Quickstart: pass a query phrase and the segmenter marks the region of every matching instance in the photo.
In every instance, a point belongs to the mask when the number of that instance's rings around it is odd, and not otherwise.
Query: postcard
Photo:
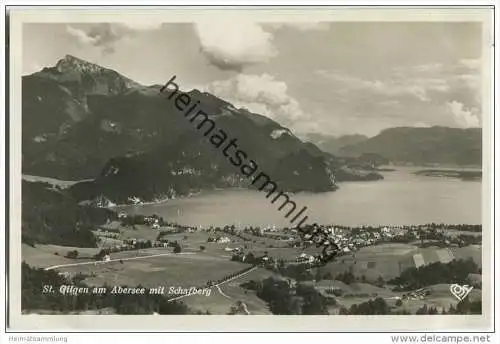
[[[144,7],[100,8],[39,7],[9,9],[9,97],[10,227],[8,233],[9,328],[21,330],[220,331],[443,331],[447,330],[486,331],[493,327],[493,103],[493,14],[491,8],[371,7]]]

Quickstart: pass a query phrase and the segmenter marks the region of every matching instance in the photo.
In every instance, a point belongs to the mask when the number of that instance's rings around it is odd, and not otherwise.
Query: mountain
[[[364,141],[344,146],[340,149],[339,154],[343,156],[359,156],[363,154],[377,154],[390,160],[395,163],[411,163],[416,165],[435,164],[468,165],[481,165],[482,157],[482,128],[474,128],[464,129],[435,126],[430,128],[400,127],[385,129],[375,136]]]
[[[311,133],[307,135],[306,140],[311,142],[318,146],[322,151],[335,155],[339,155],[342,147],[348,145],[356,144],[364,141],[368,139],[368,137],[364,135],[356,134],[349,135],[345,135],[337,137],[336,136],[319,133]]]
[[[111,152],[99,153],[108,138],[99,136],[92,140],[92,132],[85,132],[94,120],[92,102],[99,97],[113,97],[141,87],[142,86],[116,72],[85,61],[70,55],[67,55],[52,67],[45,68],[41,71],[22,78],[23,172],[27,171],[44,176],[66,179],[90,178],[98,173],[100,168],[109,158],[108,154],[121,153],[121,149],[110,148]],[[113,124],[104,120],[99,123],[104,131],[113,132]],[[89,148],[93,144],[95,148]]]
[[[79,205],[73,197],[59,188],[47,183],[22,181],[22,242],[32,245],[36,243],[45,243],[81,247],[97,247],[97,242],[92,232],[97,224],[103,224],[108,220],[116,219],[117,214],[107,209]]]
[[[55,65],[23,78],[23,173],[67,180],[94,179],[89,182],[76,184],[71,190],[77,199],[88,199],[103,195],[116,202],[122,202],[132,195],[148,200],[183,194],[202,189],[233,186],[249,187],[248,179],[229,163],[226,157],[209,143],[178,110],[165,92],[160,92],[161,85],[144,86],[114,71],[68,55]],[[237,109],[229,103],[208,93],[193,90],[186,93],[194,101],[199,101],[200,106],[217,125],[238,141],[239,147],[258,163],[260,169],[279,183],[279,187],[288,191],[323,191],[336,189],[333,179],[338,167],[333,156],[323,152],[313,144],[301,142],[291,131],[268,118],[242,109]]]

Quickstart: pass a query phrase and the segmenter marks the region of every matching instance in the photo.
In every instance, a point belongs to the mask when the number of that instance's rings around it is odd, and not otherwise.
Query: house
[[[154,223],[151,228],[154,229],[159,229],[160,227],[161,226],[157,223]]]
[[[134,204],[142,204],[142,202],[139,197],[134,196],[130,196],[129,198],[128,196],[128,202]]]
[[[100,196],[96,197],[92,203],[97,207],[101,208],[112,207],[116,206],[117,205],[101,194]]]
[[[217,243],[228,243],[232,241],[227,237],[218,237],[216,240]]]
[[[315,259],[315,257],[311,255],[307,255],[306,253],[303,253],[297,257],[296,260],[299,263],[313,263]]]
[[[129,238],[131,239],[125,239],[124,242],[123,240],[124,244],[131,245],[135,245],[137,243],[137,239],[133,238]]]
[[[111,258],[109,254],[105,254],[102,259],[102,261],[105,261],[106,262],[111,260]]]
[[[128,217],[127,213],[126,213],[122,211],[118,214],[118,219],[124,219]]]

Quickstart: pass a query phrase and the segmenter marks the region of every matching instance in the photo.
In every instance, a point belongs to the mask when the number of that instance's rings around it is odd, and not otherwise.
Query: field
[[[70,247],[54,245],[46,245],[38,244],[34,247],[24,244],[22,244],[21,254],[24,261],[31,266],[36,267],[42,267],[44,268],[50,266],[63,264],[67,264],[86,261],[91,259],[91,257],[97,253],[99,249],[95,248],[86,248]],[[78,250],[80,254],[81,259],[71,259],[63,257],[69,252],[69,251]]]
[[[362,248],[358,251],[340,257],[335,261],[321,268],[323,273],[330,272],[334,277],[338,274],[346,271],[350,271],[355,275],[359,277],[363,275],[370,280],[374,280],[380,276],[386,280],[398,276],[407,268],[416,266],[416,262],[422,261],[426,264],[439,261],[446,263],[452,259],[466,259],[470,257],[481,267],[481,246],[475,245],[460,248],[454,247],[447,249],[433,247],[423,248],[419,248],[415,245],[407,244],[390,243]]]
[[[192,308],[204,311],[208,311],[212,314],[227,314],[231,307],[236,305],[238,301],[244,302],[249,313],[253,315],[258,315],[271,314],[265,302],[256,296],[255,292],[242,288],[239,284],[251,280],[260,280],[268,277],[273,274],[269,271],[259,268],[245,275],[227,283],[222,284],[219,288],[213,286],[211,296],[194,295],[182,299],[182,301]]]
[[[468,259],[469,257],[473,259],[476,264],[480,267],[482,266],[482,249],[481,245],[470,245],[465,247],[459,248],[453,248],[450,250],[454,253],[453,254],[456,259]]]
[[[152,249],[142,250],[138,253],[134,251],[128,251],[112,254],[112,260],[121,259],[123,261],[113,261],[104,263],[62,267],[58,268],[58,271],[74,274],[80,272],[89,276],[86,280],[90,285],[101,285],[105,283],[115,285],[126,285],[135,286],[140,284],[147,287],[156,287],[160,286],[171,287],[181,287],[186,288],[205,285],[210,280],[217,280],[230,274],[245,269],[248,265],[218,257],[198,252],[183,252],[175,255],[170,249]]]
[[[249,265],[229,260],[233,254],[229,250],[238,247],[257,256],[266,253],[275,258],[293,260],[303,252],[310,254],[318,253],[318,249],[314,247],[304,250],[300,248],[289,248],[286,241],[265,237],[258,237],[245,234],[246,240],[234,235],[199,231],[192,233],[175,233],[164,235],[165,239],[179,242],[182,252],[174,254],[171,247],[165,248],[154,248],[111,253],[111,261],[95,263],[92,258],[101,248],[87,248],[65,247],[54,245],[37,245],[33,247],[23,244],[22,251],[23,260],[35,267],[52,267],[58,271],[74,275],[80,273],[84,274],[86,283],[97,286],[108,285],[120,285],[154,287],[165,286],[166,296],[170,287],[189,288],[193,286],[204,287],[208,281],[215,281],[249,267]],[[415,266],[416,256],[427,263],[440,260],[473,258],[480,267],[481,259],[481,246],[475,245],[460,248],[452,247],[443,249],[435,247],[419,248],[416,243],[410,244],[391,243],[362,248],[358,251],[346,254],[334,261],[319,269],[321,274],[330,273],[332,278],[345,271],[350,271],[357,277],[365,276],[368,282],[372,282],[381,276],[385,281],[399,275],[406,267]],[[347,308],[381,296],[395,310],[414,312],[425,304],[429,307],[435,307],[439,310],[448,309],[451,304],[456,305],[457,301],[450,293],[447,285],[430,286],[431,294],[422,299],[405,300],[401,306],[396,307],[396,302],[405,293],[391,291],[390,286],[378,287],[368,283],[353,283],[348,285],[340,281],[328,279],[308,282],[325,295],[328,289],[334,288],[342,290],[342,296],[336,297],[338,305],[328,307],[331,314],[337,313],[341,305]],[[252,280],[261,281],[272,276],[280,278],[276,273],[262,268],[258,268],[244,275],[210,288],[210,295],[191,295],[180,299],[192,309],[213,314],[226,314],[238,305],[244,305],[245,310],[242,314],[271,314],[265,302],[256,296],[255,292],[241,287],[242,283]],[[136,229],[122,227],[118,223],[119,235],[115,240],[119,242],[127,238],[133,238],[154,241],[160,231],[151,229],[146,226],[136,226]],[[232,241],[228,243],[208,242],[209,237],[226,236]],[[69,259],[64,257],[68,251],[79,250],[79,259]],[[473,290],[471,298],[481,297],[481,290]],[[102,240],[101,245],[106,247],[111,241]],[[315,268],[310,271],[315,274]],[[101,235],[106,233],[96,232]]]
[[[402,268],[398,262],[402,257],[415,252],[419,249],[416,246],[404,244],[385,244],[376,246],[362,247],[359,251],[342,256],[333,262],[328,264],[321,269],[323,273],[330,272],[334,277],[338,274],[347,271],[351,271],[357,277],[364,275],[370,280],[374,280],[380,276],[386,279],[395,277],[400,275]]]
[[[41,182],[48,183],[54,186],[56,186],[62,188],[66,188],[71,186],[79,182],[88,181],[92,179],[73,181],[68,181],[56,179],[54,178],[37,176],[29,175],[24,175],[23,173],[22,177],[24,181],[25,180],[31,182]]]
[[[430,290],[431,294],[423,299],[411,300],[403,301],[401,308],[405,309],[413,313],[419,308],[423,307],[425,304],[429,307],[434,307],[439,310],[439,311],[443,309],[448,310],[450,305],[457,306],[458,300],[450,293],[448,284],[438,284],[426,288]],[[468,297],[470,301],[481,300],[481,290],[473,289]]]

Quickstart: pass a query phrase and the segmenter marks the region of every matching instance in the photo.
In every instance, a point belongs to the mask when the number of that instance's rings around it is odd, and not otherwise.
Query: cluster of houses
[[[402,295],[401,299],[404,300],[416,300],[420,299],[421,300],[425,298],[427,296],[431,294],[431,291],[428,289],[424,288],[420,288],[420,289]]]
[[[154,215],[150,216],[145,216],[144,219],[145,224],[149,225],[152,229],[159,229],[161,225],[160,224],[160,219],[158,216]]]
[[[143,202],[139,197],[135,196],[129,196],[127,199],[127,203],[137,205],[143,204]]]
[[[264,236],[271,237],[274,239],[278,240],[291,241],[295,240],[295,234],[298,232],[295,230],[289,230],[288,228],[284,229],[278,227],[274,225],[268,225],[270,226],[256,227],[245,227],[242,231],[249,234],[260,236]]]
[[[127,239],[125,238],[121,244],[117,244],[111,245],[106,248],[108,252],[118,252],[143,248],[164,248],[168,247],[168,243],[165,241],[156,241],[146,240],[140,239],[131,238]]]
[[[305,253],[301,253],[298,257],[297,255],[296,262],[299,263],[314,263],[316,259],[313,255],[309,255]]]
[[[418,240],[425,230],[421,228],[403,228],[403,226],[397,226],[391,227],[385,226],[376,228],[370,227],[349,228],[347,227],[323,226],[320,229],[339,247],[342,252],[346,253],[357,250],[360,247],[373,245],[382,242],[388,242],[404,238],[410,236],[413,238]],[[309,244],[314,244],[313,240],[309,240],[305,242]],[[296,231],[294,228],[292,231]]]
[[[92,203],[95,206],[101,208],[115,207],[117,205],[109,199],[104,196],[102,194],[96,198]]]
[[[224,243],[230,243],[231,241],[231,239],[229,237],[225,236],[219,236],[215,237],[209,237],[207,241],[207,242]]]
[[[171,171],[171,174],[175,176],[178,175],[201,175],[201,172],[193,168],[187,167],[183,167],[183,168]]]

